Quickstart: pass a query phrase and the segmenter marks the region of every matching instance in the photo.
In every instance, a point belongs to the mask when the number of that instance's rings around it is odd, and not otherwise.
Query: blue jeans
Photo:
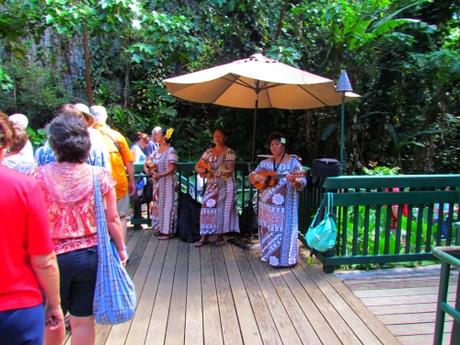
[[[17,345],[43,345],[44,338],[45,316],[44,305],[40,304],[39,306],[4,311],[0,311],[0,344]]]

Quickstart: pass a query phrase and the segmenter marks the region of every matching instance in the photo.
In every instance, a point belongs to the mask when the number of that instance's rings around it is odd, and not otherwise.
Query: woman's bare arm
[[[106,206],[105,211],[107,225],[109,234],[111,238],[114,242],[116,246],[121,259],[122,263],[125,263],[127,259],[126,248],[122,229],[120,219],[118,214],[116,200],[117,202],[115,189],[113,186],[105,195],[105,202]]]
[[[60,303],[61,304],[59,288],[59,271],[56,256],[53,250],[53,253],[42,255],[34,255],[30,256],[30,263],[46,300],[45,317],[47,327],[51,330],[59,333],[59,338],[64,337],[64,319]]]

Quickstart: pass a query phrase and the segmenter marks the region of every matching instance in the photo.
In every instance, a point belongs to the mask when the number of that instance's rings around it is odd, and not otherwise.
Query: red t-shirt
[[[41,304],[43,300],[37,279],[30,264],[30,255],[45,255],[51,253],[53,249],[47,215],[42,191],[35,179],[24,175],[0,164],[0,311],[31,307]]]

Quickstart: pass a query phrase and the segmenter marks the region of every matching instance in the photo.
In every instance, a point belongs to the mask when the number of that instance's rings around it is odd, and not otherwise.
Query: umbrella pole
[[[252,149],[251,162],[254,162],[255,160],[255,139],[256,131],[257,119],[258,101],[258,93],[257,96],[255,103],[254,114],[253,124],[252,143]]]
[[[344,105],[345,95],[346,94],[342,93],[341,112],[341,116],[340,135],[340,161],[341,165],[342,173],[345,171],[345,167],[344,150],[344,136],[345,116],[345,112]]]

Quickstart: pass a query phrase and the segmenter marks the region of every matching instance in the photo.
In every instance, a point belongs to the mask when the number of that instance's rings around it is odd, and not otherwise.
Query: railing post
[[[452,330],[451,339],[451,344],[460,344],[460,323],[454,319]],[[453,224],[453,228],[455,232],[455,237],[456,241],[455,245],[458,246],[460,245],[460,222],[457,222]],[[460,275],[458,278],[457,284],[456,301],[455,308],[456,310],[460,310]]]
[[[451,340],[450,344],[460,344],[460,323],[454,317],[453,323],[451,336]],[[455,308],[458,312],[460,309],[460,278],[459,276],[457,283],[456,299]]]
[[[433,251],[434,255],[441,260],[441,269],[440,284],[438,298],[436,318],[435,331],[433,345],[441,345],[443,340],[444,331],[445,313],[447,313],[452,316],[454,321],[452,329],[451,340],[451,344],[459,344],[460,340],[460,329],[459,325],[460,319],[460,277],[458,277],[456,298],[454,307],[447,302],[448,289],[449,285],[450,271],[451,264],[456,268],[460,268],[460,261],[459,257],[460,253],[460,247],[436,247]]]
[[[440,282],[438,296],[436,317],[435,326],[434,340],[433,345],[442,345],[442,340],[444,329],[445,313],[442,307],[446,302],[447,298],[448,287],[450,271],[450,264],[445,262],[441,262],[441,269]]]
[[[455,244],[456,246],[460,246],[460,222],[457,222],[453,224],[453,228],[455,232]]]

